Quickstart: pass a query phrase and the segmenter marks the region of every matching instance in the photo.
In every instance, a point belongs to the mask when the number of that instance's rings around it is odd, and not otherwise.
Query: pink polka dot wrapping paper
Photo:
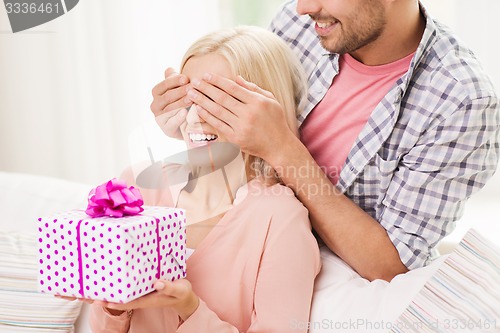
[[[122,303],[127,302],[154,291],[153,285],[158,279],[171,280],[185,278],[186,274],[185,260],[186,256],[186,222],[184,209],[157,207],[144,207],[144,211],[138,215],[118,218],[108,217],[91,218],[84,211],[76,210],[38,219],[39,243],[39,264],[38,283],[40,291],[46,293]]]

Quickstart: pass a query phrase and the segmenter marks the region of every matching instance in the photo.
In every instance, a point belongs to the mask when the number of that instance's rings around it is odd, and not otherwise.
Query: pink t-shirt
[[[333,184],[337,183],[341,170],[352,147],[357,137],[368,120],[372,112],[398,79],[406,73],[409,67],[413,54],[392,63],[378,66],[368,66],[361,63],[348,54],[340,56],[339,64],[340,70],[322,101],[312,110],[300,128],[301,139],[316,161],[323,169]]]

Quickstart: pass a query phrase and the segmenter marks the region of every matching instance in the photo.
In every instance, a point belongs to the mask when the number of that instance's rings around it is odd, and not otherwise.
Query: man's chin
[[[321,46],[326,50],[331,53],[339,54],[343,54],[342,53],[338,51],[342,51],[340,50],[342,49],[334,45],[332,45],[332,41],[330,41],[327,37],[323,37],[319,36]]]

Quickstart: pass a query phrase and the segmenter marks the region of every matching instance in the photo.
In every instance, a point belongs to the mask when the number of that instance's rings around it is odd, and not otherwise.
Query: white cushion
[[[369,281],[361,277],[349,266],[325,247],[321,248],[322,269],[316,280],[310,322],[306,323],[291,323],[292,327],[299,327],[308,324],[311,332],[325,333],[330,332],[388,332],[387,328],[401,314],[428,279],[438,268],[444,259],[444,257],[437,259],[427,267],[416,269],[396,277],[389,283],[381,280]]]
[[[88,192],[90,192],[91,186],[55,178],[17,173],[12,173],[0,172],[0,200],[2,207],[2,216],[0,224],[2,231],[31,232],[35,232],[35,227],[38,217],[51,214],[73,208],[86,208]]]

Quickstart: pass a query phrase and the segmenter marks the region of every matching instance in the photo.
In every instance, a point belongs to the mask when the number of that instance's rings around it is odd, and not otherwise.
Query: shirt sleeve
[[[130,325],[130,317],[127,312],[125,312],[118,316],[114,316],[110,314],[101,306],[91,305],[90,312],[90,326],[93,333],[127,333],[129,329]]]
[[[279,10],[273,18],[268,28],[271,31],[278,34],[284,30],[284,26],[294,14],[293,15],[293,10],[296,6],[296,0],[289,0],[281,6]]]
[[[483,187],[496,170],[499,154],[500,105],[497,98],[492,96],[465,101],[461,108],[428,129],[411,150],[403,156],[393,177],[382,203],[384,207],[379,220],[386,230],[399,253],[404,264],[410,269],[424,266],[429,258],[431,250],[446,235],[454,229],[456,220],[462,216],[465,203],[469,197]]]
[[[318,245],[311,232],[307,210],[298,202],[292,206],[280,206],[280,212],[274,215],[268,229],[265,248],[262,257],[255,288],[254,303],[251,324],[246,333],[264,333],[307,332],[313,289],[314,280],[320,269],[320,261]],[[177,333],[214,332],[221,333],[240,332],[237,328],[221,319],[201,300],[199,307],[178,329]]]

